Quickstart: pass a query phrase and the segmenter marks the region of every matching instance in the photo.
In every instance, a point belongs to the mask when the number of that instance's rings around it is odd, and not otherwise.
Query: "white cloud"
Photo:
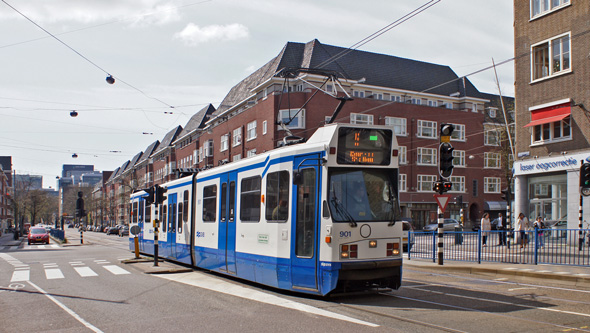
[[[175,34],[174,38],[182,40],[186,45],[191,46],[212,41],[228,41],[249,38],[249,31],[247,27],[241,24],[236,23],[227,25],[212,25],[201,27],[190,22],[183,30]]]

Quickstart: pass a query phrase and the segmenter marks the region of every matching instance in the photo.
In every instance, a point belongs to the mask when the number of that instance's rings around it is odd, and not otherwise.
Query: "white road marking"
[[[52,296],[50,295],[42,289],[33,283],[29,281],[27,282],[36,289],[47,297],[57,305],[69,314],[75,319],[77,320],[89,329],[95,332],[102,332],[102,331],[88,322],[86,321],[82,318],[76,313],[67,307]]]
[[[59,279],[64,278],[64,276],[61,270],[57,268],[53,268],[51,269],[45,269],[46,278],[49,279]]]
[[[130,274],[131,274],[130,272],[116,265],[104,265],[106,266],[101,266],[103,267],[115,275]]]
[[[30,270],[15,270],[13,273],[11,280],[11,282],[28,281],[30,277]]]
[[[107,264],[111,263],[107,260],[94,260],[95,263],[100,265]]]
[[[75,261],[77,262],[70,262],[69,261],[70,265],[75,266],[81,266],[85,265],[84,263],[80,261]]]
[[[197,272],[185,273],[157,275],[154,276],[202,288],[235,296],[277,306],[321,316],[334,319],[341,320],[361,325],[372,327],[379,327],[379,325],[332,312],[272,295],[253,289],[246,288],[232,283]]]
[[[73,267],[80,276],[82,277],[97,276],[98,274],[88,267]]]

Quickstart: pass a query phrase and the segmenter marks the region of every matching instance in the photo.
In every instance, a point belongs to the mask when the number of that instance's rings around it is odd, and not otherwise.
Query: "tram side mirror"
[[[299,171],[294,171],[293,178],[293,184],[295,185],[299,185],[303,184],[303,177],[301,172]]]

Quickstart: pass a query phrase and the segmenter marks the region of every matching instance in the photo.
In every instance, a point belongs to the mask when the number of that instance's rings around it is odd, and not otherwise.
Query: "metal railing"
[[[590,229],[540,229],[521,232],[517,231],[459,231],[445,232],[443,236],[444,244],[444,260],[478,262],[490,262],[567,265],[586,266],[590,265]],[[408,260],[416,258],[437,260],[437,231],[432,232],[410,232],[411,245],[408,249]]]

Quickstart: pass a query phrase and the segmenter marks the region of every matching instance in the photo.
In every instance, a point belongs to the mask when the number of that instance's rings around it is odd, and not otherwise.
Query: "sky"
[[[467,76],[481,92],[499,94],[493,69],[473,73],[513,57],[513,0],[375,0],[365,1],[343,0],[93,0],[0,0],[0,152],[0,156],[12,156],[13,169],[19,174],[42,175],[44,187],[54,187],[64,164],[90,164],[100,171],[114,170],[176,126],[184,126],[193,114],[210,103],[216,108],[232,87],[278,54],[287,42],[307,42],[316,39],[325,44],[348,48],[425,4],[430,7],[357,49],[450,66],[458,76]],[[514,62],[509,61],[496,67],[502,95],[514,96]],[[112,85],[105,80],[109,74],[116,79]],[[69,116],[75,109],[77,117]]]

